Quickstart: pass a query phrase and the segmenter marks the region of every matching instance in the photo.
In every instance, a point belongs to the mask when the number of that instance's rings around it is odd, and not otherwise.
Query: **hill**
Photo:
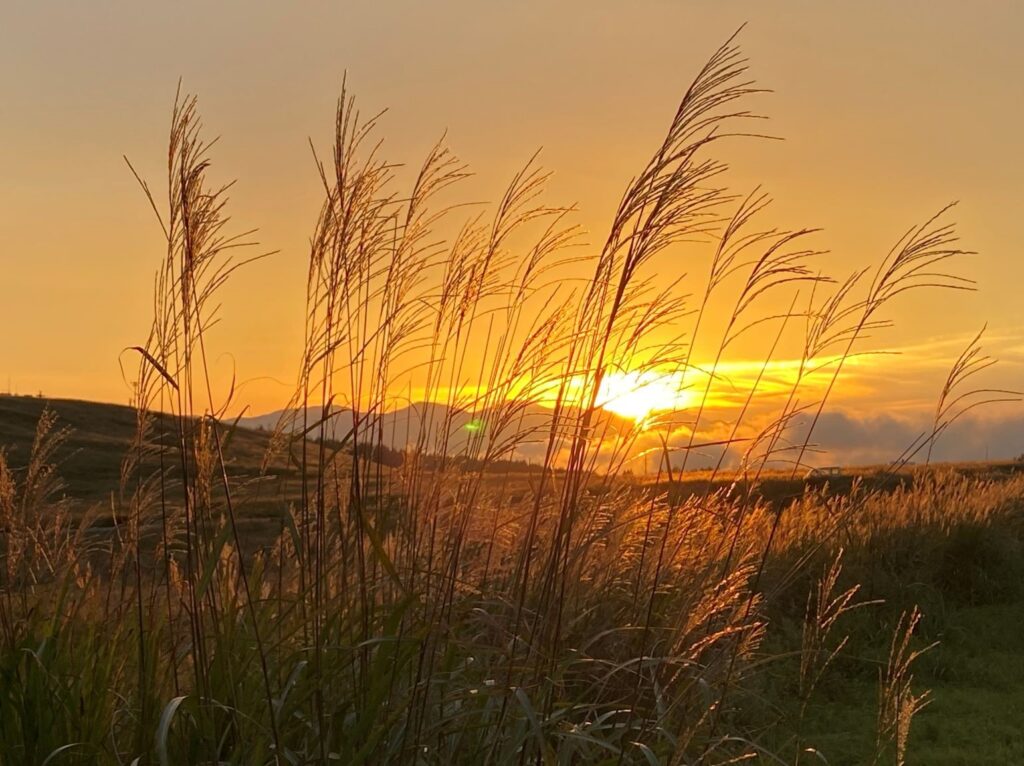
[[[131,444],[136,427],[136,411],[129,406],[69,399],[51,399],[39,397],[0,395],[0,449],[6,449],[9,463],[15,468],[23,467],[29,459],[38,420],[47,408],[56,413],[59,427],[68,429],[67,438],[57,452],[61,478],[67,483],[67,496],[85,503],[104,501],[118,488],[122,461]],[[234,471],[248,473],[257,471],[269,441],[269,434],[241,427],[235,430],[230,441],[228,458]],[[156,427],[161,425],[159,418]]]

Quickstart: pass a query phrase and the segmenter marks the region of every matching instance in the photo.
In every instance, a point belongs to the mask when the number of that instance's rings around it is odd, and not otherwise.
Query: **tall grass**
[[[822,274],[811,230],[783,231],[761,222],[770,201],[762,191],[737,195],[725,186],[727,166],[715,153],[723,141],[754,137],[756,89],[732,40],[714,54],[686,91],[663,139],[625,191],[596,253],[583,244],[571,208],[544,201],[545,173],[533,158],[516,174],[491,212],[463,206],[452,195],[469,170],[440,142],[412,174],[384,158],[377,115],[365,117],[346,88],[339,97],[331,149],[315,156],[323,196],[308,251],[304,334],[295,389],[261,473],[244,481],[229,469],[233,390],[218,401],[207,365],[207,331],[217,318],[217,291],[250,257],[249,233],[234,235],[226,211],[228,186],[215,185],[195,98],[179,96],[171,119],[165,198],[139,179],[167,240],[155,280],[153,327],[137,350],[138,435],[112,503],[113,534],[66,514],[51,454],[61,434],[44,418],[28,470],[16,476],[0,452],[0,507],[6,532],[3,552],[0,753],[8,763],[727,763],[768,754],[736,714],[745,680],[759,668],[771,602],[838,541],[864,551],[897,529],[990,522],[1023,487],[940,475],[890,495],[859,491],[842,498],[811,491],[776,511],[750,489],[773,467],[801,471],[817,419],[867,336],[884,326],[887,305],[907,290],[967,287],[944,266],[960,253],[945,211],[903,236],[877,267],[834,282]],[[706,381],[695,409],[631,422],[608,414],[605,380],[619,370],[672,375],[682,389]],[[910,717],[923,699],[909,688],[916,611],[899,625],[881,699],[878,757],[902,759]],[[725,469],[727,447],[747,480],[728,491],[686,496],[626,478],[643,440],[658,435],[658,478],[674,478],[700,450],[717,449],[713,476]],[[702,440],[711,388],[739,339],[755,331],[768,338],[767,355],[721,440]],[[829,637],[857,591],[836,595],[837,561],[811,601],[800,679],[803,711],[835,651]],[[298,492],[279,500],[279,538],[254,553],[238,523],[248,504],[273,492],[272,467],[284,461],[300,476]],[[782,394],[766,392],[767,370],[796,331],[801,352],[792,386]],[[524,485],[509,476],[510,462],[529,451],[540,456]],[[412,403],[418,420],[398,437],[387,415]],[[693,308],[686,273],[703,259],[710,265]],[[940,435],[950,411],[941,403],[931,437]],[[948,387],[973,370],[969,354]],[[715,352],[695,357],[707,334]],[[378,458],[388,450],[402,453],[390,466]]]

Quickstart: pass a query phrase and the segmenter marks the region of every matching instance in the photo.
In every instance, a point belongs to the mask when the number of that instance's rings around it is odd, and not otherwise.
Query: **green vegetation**
[[[1024,755],[1024,744],[1020,736],[1020,722],[1024,707],[1024,640],[1020,627],[1024,612],[1024,601],[977,606],[955,605],[931,631],[940,644],[922,658],[916,675],[918,683],[932,690],[932,703],[921,712],[911,731],[908,762],[942,766],[1017,763]],[[807,737],[835,764],[857,764],[863,762],[857,754],[869,752],[878,681],[849,673],[840,675],[816,706]]]

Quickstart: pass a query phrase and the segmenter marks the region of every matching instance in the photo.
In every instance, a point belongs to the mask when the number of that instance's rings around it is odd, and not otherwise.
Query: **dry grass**
[[[156,277],[153,326],[139,353],[137,439],[125,461],[113,511],[126,521],[110,536],[90,536],[88,520],[72,528],[62,513],[51,450],[62,436],[45,417],[27,471],[16,478],[0,455],[0,509],[5,529],[0,753],[13,763],[727,763],[770,756],[736,718],[737,692],[757,669],[772,603],[818,556],[881,545],[900,531],[992,524],[1017,505],[1022,483],[927,473],[895,494],[859,491],[840,497],[813,490],[777,511],[752,490],[780,461],[800,472],[815,422],[867,334],[883,326],[886,305],[909,289],[965,287],[943,269],[960,251],[944,214],[910,230],[877,267],[834,282],[820,275],[809,231],[784,232],[761,223],[768,197],[734,195],[724,185],[725,165],[712,153],[722,141],[752,133],[747,102],[757,91],[732,40],[716,52],[686,92],[661,144],[628,186],[595,257],[582,256],[569,209],[542,201],[545,174],[532,160],[516,175],[490,216],[445,201],[467,171],[441,143],[432,150],[404,193],[375,135],[378,117],[364,118],[346,90],[339,99],[331,152],[316,161],[324,195],[308,253],[305,334],[294,399],[265,465],[292,464],[300,478],[296,501],[280,503],[280,537],[254,557],[241,555],[238,504],[268,491],[262,479],[244,483],[230,477],[224,455],[231,398],[215,402],[206,366],[205,332],[216,317],[216,291],[239,265],[247,235],[229,235],[225,187],[210,184],[209,159],[194,98],[179,97],[172,117],[164,203],[142,183],[166,236],[166,254]],[[774,339],[765,367],[785,334],[802,325],[802,361],[791,390],[755,439],[739,439],[751,407],[762,395],[759,375],[730,427],[747,484],[715,492],[713,470],[707,492],[685,497],[619,478],[642,429],[603,412],[602,381],[617,369],[689,371],[698,334],[720,332],[709,381],[739,337],[756,329]],[[893,745],[901,763],[909,721],[923,698],[909,687],[916,612],[900,625],[883,687],[878,753]],[[836,596],[837,562],[811,601],[800,682],[807,699],[843,642],[829,644],[835,622],[852,607],[853,589]],[[414,383],[431,407],[395,469],[370,458],[390,442],[382,418]],[[702,249],[711,256],[706,288],[691,312],[678,254]],[[545,458],[524,491],[511,492],[505,462],[527,445],[539,445]],[[685,469],[694,437],[678,455],[664,441],[663,470]],[[716,301],[732,308],[725,326],[713,329],[705,310]],[[703,404],[685,415],[695,436],[705,415]],[[332,426],[343,412],[352,426],[340,439]],[[811,423],[794,442],[794,423],[806,413]],[[476,425],[471,432],[453,425],[467,413]],[[643,423],[669,434],[678,422]]]

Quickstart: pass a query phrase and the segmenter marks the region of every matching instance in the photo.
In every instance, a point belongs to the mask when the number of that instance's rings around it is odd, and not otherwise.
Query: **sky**
[[[239,228],[258,227],[261,246],[278,253],[239,272],[222,295],[223,321],[215,330],[217,364],[235,369],[244,386],[241,396],[253,411],[271,411],[287,402],[298,362],[307,246],[321,196],[309,145],[327,146],[343,75],[367,111],[388,107],[382,127],[390,156],[416,164],[441,134],[476,174],[467,188],[473,198],[495,199],[510,176],[540,147],[543,166],[555,171],[549,187],[552,198],[580,206],[579,222],[599,240],[623,188],[657,145],[683,91],[706,57],[744,23],[739,39],[759,85],[772,90],[755,104],[781,141],[744,142],[729,148],[730,178],[740,190],[760,185],[774,196],[773,219],[786,227],[819,227],[824,264],[841,275],[879,259],[905,230],[951,201],[964,246],[979,253],[957,271],[978,281],[977,293],[911,295],[890,313],[896,324],[878,343],[903,353],[898,362],[859,372],[850,396],[870,405],[872,417],[928,408],[955,354],[987,322],[986,350],[1002,359],[988,384],[1024,388],[1024,325],[1018,289],[1024,274],[1024,135],[1019,128],[1024,108],[1023,4],[1012,2],[685,2],[681,0],[538,2],[239,3],[12,2],[0,15],[0,390],[122,402],[131,394],[118,368],[123,349],[143,341],[150,320],[152,278],[162,255],[161,233],[122,157],[155,183],[161,178],[168,122],[177,83],[197,95],[207,129],[221,138],[212,154],[217,178],[237,180],[229,209]]]

